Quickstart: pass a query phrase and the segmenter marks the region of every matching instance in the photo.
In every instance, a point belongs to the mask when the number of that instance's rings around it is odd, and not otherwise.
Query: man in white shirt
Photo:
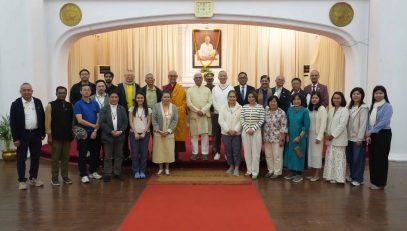
[[[23,83],[20,87],[21,98],[16,99],[12,104],[10,110],[10,126],[13,140],[17,150],[17,167],[19,186],[19,190],[26,190],[27,187],[25,175],[27,154],[30,149],[30,159],[29,184],[39,187],[43,186],[43,182],[37,179],[38,175],[40,154],[42,144],[42,140],[45,136],[45,115],[43,106],[41,100],[32,97],[33,92],[32,87],[29,83]]]
[[[291,97],[291,92],[287,89],[283,87],[283,86],[285,82],[285,77],[282,75],[278,75],[275,80],[276,86],[272,88],[272,94],[277,96],[279,98],[280,108],[284,110],[287,114],[287,111],[290,106],[291,102],[290,103]]]
[[[233,86],[227,84],[228,77],[226,71],[221,71],[218,73],[218,77],[220,84],[216,85],[212,90],[212,98],[214,110],[212,121],[212,147],[214,155],[214,160],[219,160],[220,158],[221,135],[221,129],[218,121],[220,109],[227,103],[227,96],[230,90],[234,90]]]
[[[208,159],[208,149],[209,145],[208,138],[209,128],[208,123],[208,119],[210,116],[210,108],[212,104],[212,94],[209,88],[202,86],[203,78],[201,73],[196,73],[194,76],[195,85],[187,90],[187,105],[190,110],[189,122],[190,126],[190,131],[192,138],[192,153],[191,160],[198,160],[198,139],[200,135],[202,139],[201,141],[202,157],[203,161]]]

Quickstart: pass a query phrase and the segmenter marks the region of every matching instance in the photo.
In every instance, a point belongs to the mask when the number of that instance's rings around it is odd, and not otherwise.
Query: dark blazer
[[[70,90],[70,95],[69,100],[73,105],[82,98],[82,95],[80,94],[80,90],[82,83],[83,82],[79,82],[79,83],[74,84]],[[90,82],[89,83],[89,84],[91,88],[91,95],[95,94],[96,92],[96,85]]]
[[[128,112],[128,104],[126,94],[126,92],[124,88],[124,83],[119,83],[121,84],[118,84],[119,104],[125,108],[126,112]],[[140,92],[140,87],[137,83],[133,83],[135,86],[136,94],[139,90]]]
[[[290,108],[291,102],[291,92],[287,89],[283,87],[279,98],[280,108],[284,110],[287,113],[289,106]],[[274,96],[276,89],[276,87],[273,87],[272,89],[272,93]]]
[[[104,143],[109,143],[114,141],[114,138],[111,133],[114,129],[113,125],[111,109],[109,105],[107,105],[101,109],[99,115],[99,124],[101,131],[101,142]],[[118,131],[122,131],[123,133],[118,137],[120,141],[124,141],[125,137],[125,132],[127,128],[128,124],[128,118],[127,113],[124,107],[120,105],[118,105],[117,110],[117,129]]]
[[[237,96],[237,102],[242,106],[248,104],[248,98],[247,100],[248,93],[250,93],[252,91],[256,91],[255,88],[249,85],[246,85],[245,94],[244,98],[243,96],[242,98],[241,93],[240,84],[234,87],[234,88],[236,92]]]
[[[322,84],[318,83],[316,90],[316,91],[320,92],[322,99],[322,106],[323,104],[326,108],[329,104],[329,96],[327,88],[327,86]],[[305,86],[304,90],[306,93],[311,94],[312,92],[312,84]]]
[[[162,91],[156,86],[155,85],[156,91],[157,103],[160,102],[161,102],[162,95]],[[143,87],[139,90],[146,96],[147,89],[147,85]]]
[[[10,110],[10,126],[13,139],[13,141],[16,141],[21,140],[23,134],[25,130],[25,116],[22,98],[17,98],[12,104]],[[34,102],[35,104],[35,108],[37,116],[37,121],[39,133],[41,135],[41,139],[45,137],[45,114],[43,106],[41,100],[33,97]]]

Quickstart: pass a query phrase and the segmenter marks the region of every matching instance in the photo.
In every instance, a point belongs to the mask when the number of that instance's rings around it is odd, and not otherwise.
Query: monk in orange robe
[[[178,114],[178,121],[177,126],[175,132],[175,157],[177,161],[178,159],[179,152],[186,152],[185,141],[188,132],[187,125],[187,112],[186,95],[186,91],[183,86],[177,83],[178,75],[176,71],[172,70],[168,74],[169,84],[162,87],[164,91],[169,91],[171,94],[171,103],[176,105]]]

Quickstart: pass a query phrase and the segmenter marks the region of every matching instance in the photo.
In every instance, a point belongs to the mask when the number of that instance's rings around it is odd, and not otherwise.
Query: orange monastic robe
[[[175,141],[185,141],[187,134],[188,131],[187,126],[187,113],[186,94],[186,90],[181,85],[177,83],[173,88],[173,90],[171,84],[164,86],[163,85],[163,90],[167,90],[171,91],[172,88],[171,97],[171,103],[172,103],[177,107],[178,117],[178,121],[177,126],[175,132]]]

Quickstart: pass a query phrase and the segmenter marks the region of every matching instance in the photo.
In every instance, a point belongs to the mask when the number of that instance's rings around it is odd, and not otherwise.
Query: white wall
[[[404,116],[407,116],[407,108],[404,101],[406,97],[405,93],[407,84],[406,74],[407,72],[407,45],[406,41],[407,35],[406,25],[407,21],[407,15],[404,13],[407,8],[407,1],[401,0],[384,1],[378,0],[372,0],[370,6],[369,52],[368,55],[368,91],[367,95],[370,104],[374,86],[379,85],[385,86],[387,91],[390,102],[393,106],[394,113],[392,119],[392,129],[393,135],[390,156],[389,158],[395,160],[407,160],[406,138],[407,124]]]
[[[59,21],[59,9],[66,1],[44,0],[15,0],[11,1],[1,0],[2,11],[0,25],[3,32],[0,42],[0,81],[2,82],[0,94],[0,111],[2,115],[8,111],[12,99],[18,97],[18,87],[23,81],[34,82],[35,95],[46,101],[54,99],[54,88],[58,85],[67,85],[67,68],[68,52],[72,43],[81,36],[112,30],[146,25],[176,23],[243,23],[296,29],[312,33],[321,34],[335,38],[343,47],[346,55],[345,88],[346,95],[353,86],[360,86],[370,91],[375,83],[385,83],[389,91],[390,98],[395,107],[395,115],[393,120],[394,136],[392,147],[391,158],[395,158],[407,160],[407,151],[402,144],[403,132],[407,130],[406,124],[400,120],[406,110],[401,103],[402,86],[405,81],[401,77],[401,73],[406,73],[406,51],[403,39],[406,35],[405,24],[407,20],[404,12],[407,2],[400,0],[385,1],[379,0],[358,0],[348,1],[353,7],[355,15],[351,24],[342,28],[334,27],[329,20],[329,8],[338,1],[307,0],[239,1],[219,0],[215,1],[215,17],[206,20],[196,19],[193,12],[195,1],[121,0],[79,0],[73,1],[81,7],[83,14],[82,21],[78,26],[71,28],[64,25]],[[369,51],[369,63],[367,56]]]

